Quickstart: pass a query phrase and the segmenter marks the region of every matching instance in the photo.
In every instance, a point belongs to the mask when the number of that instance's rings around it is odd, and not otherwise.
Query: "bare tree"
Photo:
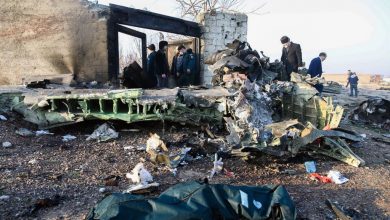
[[[197,17],[200,13],[210,11],[221,11],[240,12],[248,14],[256,14],[260,15],[265,13],[260,11],[266,4],[265,2],[257,6],[253,9],[248,11],[246,9],[245,0],[176,0],[179,6],[178,7],[181,13],[182,17],[187,17],[193,20]]]

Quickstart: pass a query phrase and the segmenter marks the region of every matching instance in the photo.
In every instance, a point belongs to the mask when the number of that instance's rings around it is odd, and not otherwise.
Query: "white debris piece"
[[[76,137],[72,135],[67,134],[69,135],[67,135],[63,136],[62,139],[63,142],[66,142],[76,139]]]
[[[112,139],[118,138],[119,134],[118,132],[117,132],[113,129],[106,123],[105,123],[100,126],[86,139],[87,141],[92,140],[98,140],[98,142],[103,142]]]
[[[35,132],[36,136],[48,135],[52,135],[55,133],[50,133],[49,131],[45,130],[39,130]]]
[[[15,133],[21,136],[25,137],[29,136],[33,136],[34,134],[33,132],[28,129],[24,128],[19,128],[19,129],[15,131]]]
[[[5,116],[1,115],[0,116],[0,120],[3,121],[7,121],[7,118]]]
[[[7,141],[2,143],[2,147],[7,148],[12,147],[12,143],[11,143]]]
[[[47,102],[49,101],[44,100],[40,100],[42,101],[38,102],[37,106],[38,104],[38,107],[42,108],[51,105]]]
[[[337,184],[341,184],[345,183],[350,180],[349,179],[343,176],[340,172],[335,170],[331,170],[330,172],[329,170],[327,177],[329,177],[332,181],[333,182]]]
[[[106,192],[106,188],[102,187],[103,188],[99,188],[99,192],[101,193],[105,193]]]
[[[152,176],[144,167],[143,163],[138,163],[134,168],[131,173],[127,173],[126,176],[126,178],[131,179],[133,183],[142,184],[146,184],[153,181],[153,177]]]
[[[138,163],[134,168],[131,173],[126,173],[126,178],[131,179],[132,182],[136,184],[132,185],[130,185],[130,187],[126,190],[123,192],[130,193],[134,191],[135,191],[152,187],[158,187],[160,183],[157,183],[153,182],[153,178],[151,174],[145,169],[143,163]]]
[[[36,164],[39,162],[35,159],[33,159],[29,161],[28,164],[33,164],[31,165]]]
[[[143,184],[139,184],[130,186],[127,190],[123,191],[126,193],[130,193],[138,190],[147,189],[151,187],[158,187],[159,185],[159,183],[153,182],[155,183]]]
[[[0,201],[8,201],[10,198],[11,197],[7,195],[3,195],[1,196],[0,197]]]
[[[219,155],[215,154],[215,161],[213,162],[214,166],[212,170],[210,175],[210,179],[216,174],[217,174],[223,170],[223,164],[222,159],[221,157],[218,161],[218,156]]]
[[[154,134],[152,134],[150,138],[147,140],[147,144],[146,144],[147,146],[146,151],[152,150],[157,151],[159,150],[159,148],[162,144],[163,143],[159,136],[160,135]]]
[[[367,139],[367,135],[365,134],[360,134],[361,137],[365,139],[366,137]]]

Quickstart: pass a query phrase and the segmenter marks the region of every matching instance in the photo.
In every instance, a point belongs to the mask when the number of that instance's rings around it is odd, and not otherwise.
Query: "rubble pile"
[[[377,97],[372,97],[366,101],[362,102],[357,109],[354,110],[350,117],[351,120],[355,123],[361,123],[368,124],[385,129],[390,129],[390,101],[388,100]]]
[[[291,82],[270,82],[278,77],[278,73],[271,72],[268,60],[262,60],[257,52],[252,50],[248,44],[244,42],[234,41],[231,45],[227,45],[228,49],[219,51],[208,58],[206,62],[213,65],[210,69],[214,71],[214,85],[223,86],[234,94],[234,98],[227,103],[232,117],[225,117],[226,126],[230,134],[226,139],[232,148],[233,155],[247,158],[260,152],[280,156],[288,154],[293,156],[303,149],[323,154],[337,159],[354,166],[364,165],[364,161],[351,150],[345,140],[356,142],[363,139],[356,134],[351,134],[341,130],[336,131],[330,129],[337,129],[343,114],[343,108],[339,106],[333,106],[331,97],[323,98],[317,95],[317,91],[313,85],[326,83],[323,78],[316,77],[312,78],[308,75],[304,75],[296,73],[291,73]],[[273,124],[274,120],[278,121]]]
[[[196,87],[155,90],[132,89],[122,90],[62,90],[58,89],[43,96],[31,105],[25,102],[28,95],[33,96],[38,94],[9,93],[3,92],[0,99],[24,116],[26,120],[46,129],[93,119],[108,120],[121,120],[129,123],[141,121],[169,121],[208,127],[225,127],[229,134],[224,138],[214,136],[207,128],[208,139],[199,142],[219,145],[221,138],[223,145],[214,149],[246,158],[255,156],[259,153],[267,153],[280,156],[288,154],[293,156],[303,149],[327,155],[355,166],[361,165],[365,162],[350,150],[346,141],[352,142],[361,140],[357,135],[347,131],[337,130],[343,113],[343,107],[332,105],[332,97],[319,97],[313,85],[324,82],[322,78],[314,78],[296,73],[291,73],[291,82],[277,81],[283,77],[283,65],[277,61],[270,64],[269,57],[252,49],[248,43],[235,40],[225,49],[214,54],[206,60],[214,72],[213,88],[207,89]],[[148,141],[147,148],[151,160],[156,163],[163,163],[171,169],[172,165],[168,153],[168,149],[155,133]],[[118,138],[118,133],[105,124],[96,130],[87,140],[94,139],[101,141]],[[377,111],[386,115],[389,109],[377,108]],[[175,161],[175,168],[181,162]],[[364,111],[371,111],[369,107]],[[187,152],[183,152],[184,158]]]

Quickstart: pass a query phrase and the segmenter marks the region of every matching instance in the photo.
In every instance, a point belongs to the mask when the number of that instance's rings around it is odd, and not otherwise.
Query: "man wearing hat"
[[[153,88],[157,86],[157,81],[155,73],[155,59],[156,55],[155,46],[154,44],[150,44],[147,48],[148,53],[147,62],[147,71],[148,77],[151,81],[151,85],[149,85]]]
[[[168,48],[168,42],[166,41],[160,41],[159,44],[159,49],[156,54],[155,61],[155,73],[157,77],[158,81],[158,87],[161,88],[168,88],[169,67],[166,52]]]
[[[302,58],[302,54],[300,45],[292,42],[290,41],[289,37],[285,36],[284,35],[281,39],[281,44],[282,42],[283,46],[281,61],[283,62],[287,76],[287,80],[290,81],[292,72],[298,72],[298,67],[302,67],[303,65]]]

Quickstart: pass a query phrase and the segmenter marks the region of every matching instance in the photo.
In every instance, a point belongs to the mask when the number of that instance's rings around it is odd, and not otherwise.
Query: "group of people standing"
[[[280,40],[283,46],[281,60],[283,62],[288,81],[292,80],[291,79],[291,73],[294,72],[298,73],[299,67],[303,67],[305,64],[302,60],[302,53],[300,45],[290,41],[289,37],[283,36]],[[324,62],[328,55],[324,52],[321,52],[318,57],[312,59],[310,63],[309,68],[307,72],[312,78],[317,77],[322,77],[323,70],[322,67],[322,62]],[[350,70],[348,70],[348,76],[346,88],[350,84],[350,96],[357,96],[358,94],[357,86],[359,80],[356,74]],[[314,85],[318,92],[321,97],[323,89],[323,84],[318,84]]]
[[[149,54],[147,58],[147,72],[150,77],[154,77],[157,79],[157,83],[156,87],[161,88],[168,88],[170,79],[175,81],[175,84],[181,87],[185,86],[194,85],[195,83],[197,71],[197,61],[196,57],[191,48],[186,49],[184,45],[178,46],[175,56],[173,58],[171,68],[169,68],[167,52],[168,48],[168,41],[159,41],[159,49],[157,52],[154,44],[150,44],[147,48]]]

